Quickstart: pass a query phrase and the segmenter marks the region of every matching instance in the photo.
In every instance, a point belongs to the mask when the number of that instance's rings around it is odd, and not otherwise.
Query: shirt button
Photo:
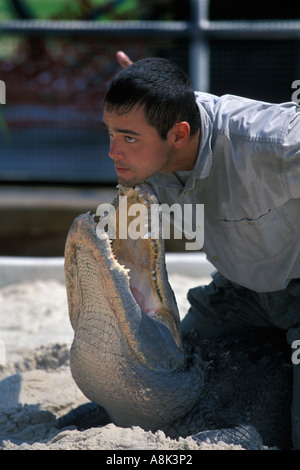
[[[190,192],[190,190],[185,190],[184,193],[184,195],[188,195]]]
[[[219,261],[219,258],[216,256],[212,256],[212,260],[215,261]]]

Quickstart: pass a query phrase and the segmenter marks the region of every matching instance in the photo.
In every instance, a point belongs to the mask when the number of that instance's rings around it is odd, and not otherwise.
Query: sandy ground
[[[68,317],[65,287],[63,283],[50,279],[12,284],[0,289],[0,445],[3,450],[21,450],[25,449],[42,450],[90,449],[109,450],[163,449],[168,450],[200,450],[191,438],[172,440],[168,438],[160,431],[153,433],[144,431],[137,427],[124,429],[111,424],[102,427],[81,431],[71,429],[56,430],[55,425],[56,417],[60,416],[78,405],[87,401],[72,379],[69,368],[69,349],[72,341],[73,333]],[[193,278],[188,278],[173,274],[169,278],[177,297],[178,305],[182,315],[187,311],[186,293],[189,288],[199,283]],[[216,445],[202,444],[201,449],[239,449],[239,447],[229,446],[222,443]]]

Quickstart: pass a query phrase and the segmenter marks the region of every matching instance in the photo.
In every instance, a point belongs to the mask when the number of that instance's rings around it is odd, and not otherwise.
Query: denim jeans
[[[196,330],[201,338],[213,338],[223,335],[242,332],[251,327],[272,328],[276,327],[285,331],[288,344],[292,347],[294,341],[300,341],[300,279],[292,280],[284,290],[265,293],[257,293],[232,282],[225,278],[218,272],[215,272],[211,283],[207,286],[201,286],[189,290],[188,297],[190,308],[182,323],[182,331]],[[300,449],[300,364],[293,363],[293,398],[291,412],[293,439],[293,445],[294,449]]]

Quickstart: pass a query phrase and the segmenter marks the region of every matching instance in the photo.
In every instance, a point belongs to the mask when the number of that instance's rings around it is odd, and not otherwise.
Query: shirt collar
[[[210,117],[200,102],[201,101],[196,100],[199,109],[200,117],[200,142],[198,155],[193,171],[193,178],[197,179],[201,179],[206,178],[209,174],[212,164],[212,152],[211,143],[212,139],[213,125]]]

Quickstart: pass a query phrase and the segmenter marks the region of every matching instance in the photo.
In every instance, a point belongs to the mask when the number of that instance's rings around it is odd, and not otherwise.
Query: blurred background
[[[300,80],[300,2],[289,1],[281,2],[261,1],[213,0],[0,0],[0,78],[6,85],[6,104],[0,104],[0,256],[63,256],[65,238],[73,219],[80,213],[90,210],[94,211],[100,203],[111,201],[115,194],[116,179],[113,166],[108,156],[108,139],[101,125],[103,100],[109,82],[119,69],[115,56],[117,50],[123,50],[134,60],[148,56],[157,56],[169,58],[183,68],[191,77],[195,88],[219,95],[229,93],[266,101],[279,102],[291,101],[293,81]],[[167,251],[181,251],[184,242],[172,241],[167,243]],[[210,27],[199,30],[199,20]]]

